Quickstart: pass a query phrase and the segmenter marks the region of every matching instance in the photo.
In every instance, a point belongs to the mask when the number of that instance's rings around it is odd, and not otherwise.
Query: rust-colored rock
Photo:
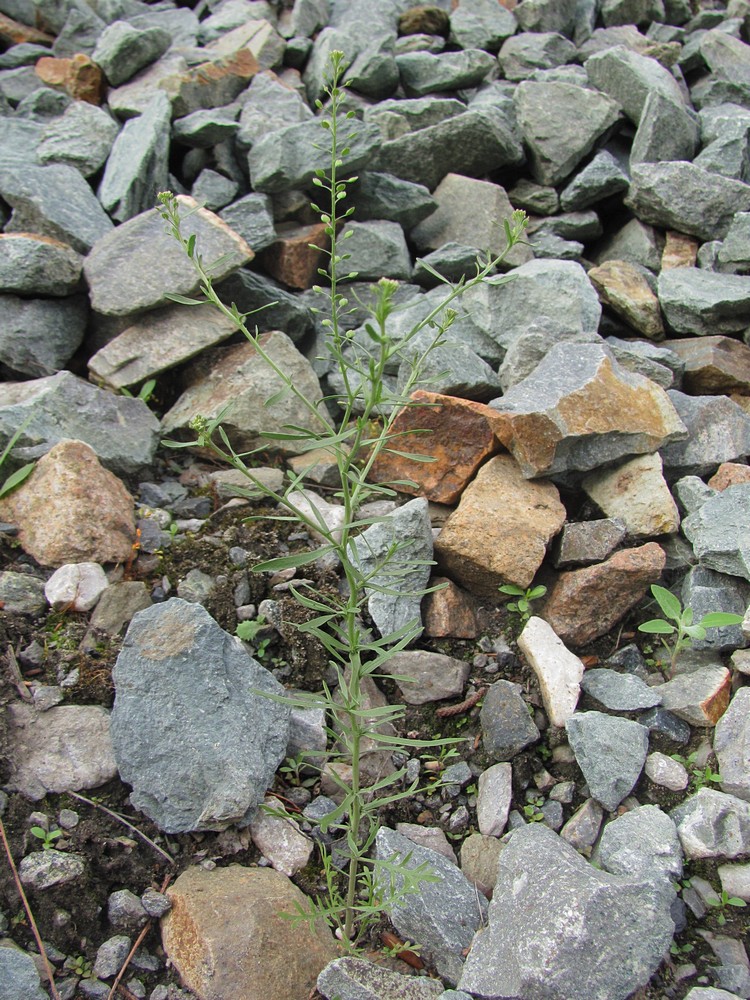
[[[416,486],[398,485],[401,492],[424,496],[437,503],[455,504],[483,461],[501,448],[495,431],[503,422],[495,411],[481,403],[417,389],[410,397],[416,405],[406,406],[397,416],[392,428],[396,436],[393,447],[399,451],[429,456],[435,461],[417,462],[391,452],[382,454],[374,464],[371,478],[376,482],[412,481]]]
[[[708,481],[708,485],[714,489],[722,491],[728,487],[737,484],[750,482],[750,467],[744,464],[727,462],[721,464],[716,472]]]
[[[66,439],[59,442],[39,460],[30,477],[16,490],[0,501],[0,520],[18,525],[20,546],[43,566],[55,567],[67,563],[85,562],[114,563],[126,561],[131,554],[135,533],[133,510],[134,501],[120,480],[100,464],[94,450],[84,442]]]
[[[699,242],[693,237],[686,234],[674,231],[667,231],[664,248],[662,253],[661,266],[662,270],[683,267],[695,267]]]
[[[677,353],[685,364],[682,386],[684,392],[694,395],[704,395],[727,394],[737,392],[750,396],[750,348],[741,341],[729,336],[717,336],[694,337],[669,341],[669,348]]]
[[[104,77],[100,67],[87,56],[81,53],[77,53],[70,58],[56,58],[44,56],[37,61],[34,71],[46,85],[64,90],[71,98],[96,105],[101,105],[105,84]]]
[[[260,68],[257,60],[249,49],[240,50],[193,67],[170,83],[170,95],[174,90],[173,111],[174,117],[181,117],[199,109],[216,107],[228,103],[246,88]]]
[[[306,897],[287,877],[273,870],[232,865],[208,871],[194,866],[183,873],[167,891],[173,908],[161,921],[163,947],[180,975],[184,985],[203,1000],[287,1000],[307,997],[322,969],[339,954],[331,934],[324,924],[293,923],[283,915],[295,912],[297,905],[308,907]]]
[[[509,583],[526,588],[530,585],[545,556],[548,542],[562,527],[566,514],[555,486],[551,483],[525,480],[516,462],[510,456],[500,455],[492,458],[480,469],[475,479],[466,489],[456,510],[451,514],[435,542],[436,557],[447,574],[473,592],[497,598],[497,586]]]
[[[429,594],[424,598],[422,606],[422,616],[424,627],[424,636],[432,638],[443,638],[447,637],[473,639],[478,637],[480,633],[475,613],[468,595],[451,581],[440,577],[431,581],[431,586],[438,586],[442,588]]]
[[[581,646],[605,634],[632,608],[643,598],[649,585],[658,581],[667,559],[663,550],[656,542],[650,542],[639,547],[620,551],[604,562],[588,567],[561,573],[552,588],[540,614],[552,627],[557,635],[566,645]]]
[[[662,706],[674,714],[695,726],[714,726],[724,714],[729,706],[732,683],[732,673],[718,663],[703,666],[684,674],[679,674],[657,689],[662,696]]]
[[[633,264],[623,260],[607,260],[602,265],[589,269],[588,276],[598,294],[601,302],[609,307],[635,331],[652,340],[660,340],[664,338],[664,329],[658,299],[641,271]]]
[[[55,40],[54,36],[30,26],[16,21],[4,14],[0,13],[0,41],[10,46],[17,44],[27,43],[51,46]]]
[[[318,279],[318,269],[325,264],[323,251],[329,248],[330,242],[325,232],[326,226],[322,223],[306,226],[299,226],[293,223],[284,223],[276,227],[277,239],[262,254],[263,267],[272,277],[291,288],[302,290],[310,288]]]

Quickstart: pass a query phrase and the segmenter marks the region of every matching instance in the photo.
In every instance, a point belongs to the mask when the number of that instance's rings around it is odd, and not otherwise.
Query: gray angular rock
[[[440,876],[439,882],[422,884],[419,893],[402,897],[388,908],[390,918],[398,933],[405,939],[419,941],[422,946],[421,952],[440,975],[454,985],[461,974],[464,950],[469,947],[475,932],[483,924],[487,910],[486,900],[452,862],[436,852],[418,845],[386,827],[380,827],[375,842],[375,857],[379,860],[387,860],[395,855],[402,859],[406,854],[411,855],[406,867],[413,868],[425,862]]]
[[[564,211],[574,211],[584,209],[601,200],[627,189],[629,185],[629,178],[616,159],[607,150],[600,150],[560,193],[560,204]]]
[[[37,615],[46,610],[47,606],[43,581],[27,574],[10,571],[0,571],[0,597],[4,611],[13,614],[24,614]]]
[[[350,222],[347,228],[352,234],[346,245],[346,251],[350,256],[346,263],[347,267],[356,272],[359,280],[376,280],[383,276],[399,280],[407,280],[411,277],[412,265],[403,230],[398,223],[382,220],[366,222]]]
[[[62,164],[75,168],[86,178],[95,174],[106,161],[119,130],[119,125],[104,110],[83,101],[72,101],[60,117],[55,117],[44,127],[37,151],[39,162],[43,164]]]
[[[364,109],[364,122],[377,125],[384,143],[406,135],[441,123],[447,120],[463,114],[467,107],[459,100],[448,97],[421,98],[398,100],[394,99],[382,101]]]
[[[230,203],[237,195],[240,187],[238,182],[216,171],[207,168],[202,170],[196,179],[191,189],[191,196],[200,204],[212,211],[217,211]]]
[[[721,463],[737,461],[750,453],[750,417],[736,403],[724,396],[689,396],[675,390],[669,390],[667,394],[680,419],[689,432],[686,438],[665,444],[660,449],[666,476],[671,479],[694,475],[701,476],[713,473]],[[710,566],[723,572],[720,566]]]
[[[172,35],[163,28],[156,26],[139,30],[125,20],[116,20],[106,26],[97,39],[96,46],[92,54],[92,60],[100,66],[111,86],[116,87],[130,79],[139,71],[157,60],[172,44]]]
[[[494,761],[509,761],[522,750],[539,739],[539,731],[530,716],[526,704],[520,694],[517,686],[508,681],[502,680],[491,684],[484,699],[480,716],[483,735],[483,742],[486,753]]]
[[[13,765],[9,785],[33,800],[39,800],[48,794],[94,788],[111,780],[117,773],[111,746],[108,711],[100,706],[67,705],[54,707],[45,712],[38,712],[25,703],[17,702],[9,707],[9,733],[12,749]]]
[[[55,850],[43,850],[34,852],[23,858],[18,867],[19,875],[22,883],[38,891],[69,883],[79,879],[86,871],[85,859],[80,856]]]
[[[575,45],[561,34],[553,32],[524,32],[508,38],[503,44],[498,57],[505,78],[514,81],[526,80],[538,69],[547,69],[573,62],[576,52]]]
[[[605,708],[615,711],[633,711],[652,707],[661,704],[661,696],[656,688],[651,688],[635,675],[619,672],[604,668],[595,668],[586,671],[581,682],[581,689],[602,704]]]
[[[72,167],[61,164],[41,166],[1,163],[0,168],[0,196],[14,209],[10,221],[4,232],[30,232],[54,238],[68,244],[79,253],[87,253],[95,243],[112,230],[112,223],[79,171]]]
[[[719,766],[722,791],[745,800],[750,800],[750,688],[740,688],[734,695],[727,710],[717,724],[714,735],[713,746]]]
[[[67,438],[86,442],[93,448],[102,464],[117,474],[132,475],[150,465],[153,460],[159,437],[159,422],[142,400],[123,397],[97,388],[67,371],[61,371],[54,375],[26,382],[0,384],[0,437],[6,441],[22,428],[14,454],[20,461],[29,461],[41,457],[60,441]]]
[[[207,148],[233,137],[240,127],[236,119],[240,109],[236,104],[222,108],[196,111],[173,122],[172,127],[172,139],[182,145],[196,149]]]
[[[47,1000],[47,993],[42,989],[36,964],[31,956],[18,948],[14,946],[0,948],[0,994],[11,1000]]]
[[[0,235],[0,292],[11,292],[31,296],[69,296],[79,288],[83,258],[68,245],[50,238],[38,237],[31,234],[19,234],[9,233]],[[29,329],[34,331],[34,324],[29,322]]]
[[[505,108],[488,105],[471,108],[455,116],[382,143],[372,168],[406,180],[422,184],[432,190],[449,172],[474,177],[482,177],[495,169],[520,165],[524,159],[523,146],[514,121]]]
[[[421,629],[421,592],[427,585],[430,573],[429,563],[433,552],[432,534],[426,499],[417,498],[396,509],[381,522],[370,526],[352,541],[352,555],[363,573],[368,574],[376,570],[372,578],[373,587],[395,588],[395,592],[387,593],[367,588],[369,613],[383,636],[389,635],[413,622],[416,633]],[[389,565],[376,569],[395,541],[402,545],[395,560]],[[397,578],[392,575],[402,560],[416,561],[410,568],[402,567]]]
[[[657,91],[652,91],[647,97],[631,150],[630,164],[647,162],[693,160],[698,144],[699,129],[695,114],[688,110],[682,101],[678,102]]]
[[[608,233],[591,256],[595,263],[601,264],[607,260],[621,260],[643,266],[654,272],[658,272],[661,267],[662,241],[652,226],[642,223],[639,219],[633,218],[619,229]]]
[[[524,140],[529,150],[533,177],[541,184],[555,185],[569,176],[576,167],[613,128],[619,117],[619,110],[615,102],[603,94],[567,83],[523,81],[516,88],[514,96]]]
[[[683,607],[688,606],[692,608],[694,621],[700,621],[704,615],[715,612],[720,612],[743,615],[750,602],[750,588],[741,580],[699,565],[690,568],[683,581],[681,595]],[[721,651],[731,651],[748,645],[748,640],[744,637],[740,624],[707,629],[706,639],[692,640],[692,648],[697,649],[711,649]]]
[[[576,20],[576,0],[526,0],[516,10],[516,16],[523,31],[532,32],[559,32],[568,36],[572,35]]]
[[[551,1000],[623,1000],[648,981],[670,944],[674,925],[669,913],[675,891],[665,882],[616,876],[596,870],[570,846],[542,824],[533,824],[514,831],[499,858],[498,878],[489,912],[489,928],[476,937],[458,985],[473,995],[518,999],[545,995]]]
[[[283,694],[283,690],[270,673],[247,654],[240,641],[224,632],[202,607],[175,598],[134,615],[113,671],[116,693],[111,722],[112,744],[122,780],[133,786],[131,801],[167,832],[222,829],[236,822],[247,823],[260,803],[287,746],[289,708],[258,693]]]
[[[495,53],[503,41],[513,35],[517,27],[517,21],[512,12],[490,0],[464,0],[450,15],[450,40],[462,49],[478,48]]]
[[[320,124],[316,120],[286,126],[267,133],[253,143],[248,156],[248,165],[253,191],[276,193],[307,185],[313,177],[317,169],[325,169],[328,165],[329,155],[325,149],[314,149],[314,143],[320,144]],[[373,157],[380,144],[380,135],[377,127],[366,123],[358,128],[350,146],[351,152],[346,161],[345,168],[347,173],[353,173],[360,167],[372,165]]]
[[[520,464],[525,476],[530,478],[573,470],[585,471],[628,455],[651,452],[667,442],[685,437],[684,427],[664,390],[642,376],[628,372],[616,363],[604,346],[594,343],[562,343],[555,345],[531,374],[489,404],[504,417],[504,424],[495,432]],[[596,422],[589,420],[590,409],[596,410]],[[566,401],[575,397],[575,406],[571,408]]]
[[[750,803],[727,793],[704,787],[672,810],[670,815],[676,825],[685,855],[690,860],[709,858],[735,858],[750,852]]]
[[[0,361],[13,371],[33,377],[51,375],[59,371],[68,363],[83,340],[89,312],[85,296],[79,295],[56,299],[22,298],[12,295],[0,295]],[[0,241],[0,255],[4,245]]]
[[[434,980],[406,976],[387,970],[361,958],[348,956],[331,961],[320,974],[317,980],[317,990],[328,1000],[386,1000],[391,997],[401,1000],[427,1000],[443,996],[442,985]]]
[[[648,730],[636,722],[596,712],[584,712],[573,715],[566,723],[566,731],[577,760],[593,796],[606,808],[613,811],[630,792],[640,776],[648,751]]]
[[[115,935],[102,943],[98,948],[93,970],[94,976],[105,979],[116,976],[128,955],[132,943],[131,938],[126,935]]]
[[[626,528],[622,522],[612,518],[591,521],[567,523],[563,528],[556,554],[554,564],[556,568],[563,568],[575,565],[586,565],[604,561],[625,538]]]
[[[714,725],[722,715],[729,701],[729,695],[731,675],[719,662],[701,664],[685,673],[678,674],[659,686],[663,707],[678,717],[695,726],[707,726]]]
[[[433,213],[438,203],[423,184],[416,184],[376,171],[364,171],[359,174],[358,182],[354,194],[356,206],[356,218],[362,221],[375,220],[385,220],[398,223],[406,232]]]
[[[461,696],[470,672],[470,663],[439,653],[420,650],[397,653],[383,664],[383,671],[390,675],[397,675],[396,683],[402,699],[408,704],[421,704]]]
[[[434,55],[428,52],[414,52],[396,56],[396,62],[403,87],[408,97],[421,97],[435,92],[452,91],[464,88],[475,87],[481,83],[495,64],[495,60],[489,53],[477,48],[473,48]]]
[[[750,237],[750,213],[738,212],[734,217],[725,238],[718,249],[717,260],[717,269],[724,273],[746,275],[750,272],[750,248],[748,244]]]
[[[310,108],[298,92],[286,86],[273,74],[267,71],[256,74],[245,92],[241,96],[242,106],[236,140],[240,148],[249,148],[258,139],[270,131],[289,125],[312,121],[313,114]]]
[[[261,333],[274,330],[281,330],[296,344],[314,327],[313,318],[309,308],[301,298],[292,294],[276,282],[262,274],[243,269],[236,272],[217,285],[217,292],[225,302],[234,302],[241,312],[253,313],[253,324]]]
[[[141,115],[126,122],[113,145],[98,192],[99,199],[109,216],[118,222],[123,222],[153,207],[159,192],[168,189],[169,128],[171,117],[171,104],[166,94],[161,93],[156,95]]]
[[[750,210],[750,185],[721,176],[694,164],[681,161],[666,161],[633,165],[630,190],[624,202],[642,222],[696,236],[703,241],[721,239],[726,235],[735,212]]]
[[[187,267],[183,249],[165,229],[164,221],[157,209],[151,209],[129,220],[97,242],[85,260],[84,271],[88,283],[92,308],[106,315],[120,316],[169,304],[168,294],[192,295],[198,290],[199,279],[191,267]],[[182,218],[182,234],[185,239],[196,234],[196,250],[203,256],[205,265],[214,271],[213,277],[217,283],[254,257],[252,251],[242,239],[214,214],[197,206],[193,199],[180,195],[177,199]],[[218,270],[211,266],[220,259],[222,264]]]
[[[683,532],[693,545],[694,551],[703,565],[720,572],[750,580],[750,552],[744,527],[747,518],[750,514],[750,484],[737,484],[715,494],[683,521]]]
[[[636,126],[640,123],[648,95],[656,93],[678,105],[685,105],[684,98],[675,77],[655,59],[642,55],[623,46],[616,46],[594,54],[586,60],[585,69],[592,84],[613,99]]]
[[[602,0],[602,20],[606,26],[626,24],[643,24],[653,21],[661,21],[665,18],[664,0]]]
[[[490,365],[463,343],[448,336],[443,344],[433,349],[421,368],[420,386],[424,383],[432,392],[485,402],[497,397],[502,390],[500,381]],[[397,385],[399,391],[404,389],[413,369],[411,364],[407,358],[399,367]],[[414,351],[419,350],[415,342]]]
[[[672,881],[680,880],[683,870],[683,852],[674,821],[657,806],[647,805],[637,807],[616,818],[605,826],[595,852],[595,858],[605,870],[613,874],[645,879],[656,878]]]
[[[276,238],[270,196],[258,193],[251,193],[234,201],[219,211],[219,217],[225,222],[257,253],[271,245]]]
[[[676,333],[702,336],[737,332],[750,326],[750,276],[730,274],[720,274],[693,267],[680,267],[663,270],[659,277],[658,288],[659,302],[669,325]]]

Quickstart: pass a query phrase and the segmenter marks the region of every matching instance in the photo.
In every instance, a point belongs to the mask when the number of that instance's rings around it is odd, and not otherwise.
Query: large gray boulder
[[[750,483],[739,483],[717,493],[711,497],[698,509],[685,518],[682,524],[682,531],[692,544],[696,555],[703,565],[720,572],[750,580],[750,539],[747,532],[748,519],[750,515]]]
[[[701,476],[714,472],[722,462],[734,462],[750,453],[750,418],[739,405],[723,395],[709,396],[691,396],[676,390],[668,390],[668,396],[688,432],[685,438],[667,443],[660,449],[666,476],[670,479],[693,475]]]
[[[616,46],[592,55],[585,63],[586,72],[593,85],[613,99],[635,125],[639,124],[648,96],[656,93],[678,105],[684,105],[684,99],[676,78],[655,59],[635,52],[623,46]]]
[[[736,274],[721,274],[694,267],[680,267],[663,270],[658,278],[658,291],[659,303],[670,326],[677,333],[701,336],[734,333],[746,329],[750,324],[750,277]]]
[[[550,1000],[623,1000],[648,982],[670,944],[674,927],[669,911],[675,893],[667,881],[619,876],[597,870],[542,823],[514,830],[499,858],[498,877],[489,911],[489,927],[476,937],[458,985],[475,996],[523,1000],[542,996]]]
[[[223,829],[234,823],[247,824],[257,809],[287,748],[289,707],[262,695],[283,695],[283,688],[264,667],[247,654],[240,640],[223,631],[202,606],[175,598],[134,615],[113,671],[116,694],[111,720],[112,744],[121,779],[132,786],[131,802],[168,833]]]

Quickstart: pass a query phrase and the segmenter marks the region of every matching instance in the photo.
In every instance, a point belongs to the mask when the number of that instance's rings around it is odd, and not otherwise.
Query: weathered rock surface
[[[430,1000],[444,995],[441,984],[426,978],[407,977],[380,967],[363,959],[351,956],[336,959],[328,964],[318,977],[317,990],[328,1000],[335,1000],[336,997],[363,1000],[382,1000],[389,997],[398,997],[404,1000]]]
[[[396,681],[400,696],[407,704],[421,704],[453,697],[459,697],[462,693],[470,672],[470,663],[440,653],[425,651],[404,651],[396,654],[382,665],[384,672],[393,675],[398,675]]]
[[[670,942],[673,928],[669,912],[675,891],[667,884],[598,872],[550,830],[538,823],[515,830],[500,856],[497,883],[489,911],[489,928],[476,938],[458,985],[475,995],[501,996],[517,1000],[544,991],[557,1000],[568,1000],[585,995],[593,1000],[623,1000],[648,980]]]
[[[581,481],[584,489],[606,516],[623,521],[631,537],[650,537],[673,533],[678,530],[680,521],[678,510],[662,474],[662,461],[658,453],[630,459],[611,470],[607,469],[589,474]]]
[[[623,799],[630,793],[641,773],[648,751],[648,731],[636,722],[596,712],[575,713],[566,723],[568,738],[592,794],[605,808],[614,811]]]
[[[750,848],[750,804],[742,799],[717,790],[704,787],[672,810],[670,814],[676,825],[685,855],[688,859],[715,858],[733,858],[746,854]]]
[[[321,970],[337,956],[337,950],[330,932],[324,924],[294,926],[283,915],[305,905],[305,896],[288,878],[272,870],[232,865],[208,871],[198,866],[190,868],[179,877],[167,891],[173,909],[161,920],[162,943],[184,984],[198,995],[213,1000],[227,1000],[238,991],[249,1000],[283,1000],[308,993]],[[274,946],[267,948],[265,941],[268,934]]]
[[[740,688],[735,694],[725,712],[717,723],[713,742],[721,776],[721,785],[722,791],[746,800],[750,800],[750,735],[748,728],[750,688]]]
[[[168,832],[224,828],[232,823],[251,819],[286,751],[289,708],[255,692],[283,693],[278,681],[246,653],[240,641],[224,632],[201,606],[175,598],[134,615],[112,674],[116,690],[111,726],[113,748],[122,779],[133,786],[131,802]]]
[[[584,666],[580,659],[569,651],[548,623],[541,618],[531,616],[518,637],[519,650],[525,655],[539,682],[546,712],[552,726],[562,727],[574,713],[580,694],[580,685],[584,672]]]

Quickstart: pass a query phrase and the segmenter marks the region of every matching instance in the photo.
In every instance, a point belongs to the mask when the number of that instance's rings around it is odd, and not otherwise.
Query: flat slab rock
[[[320,974],[317,981],[317,990],[328,1000],[397,1000],[428,1000],[443,996],[442,985],[434,980],[402,975],[389,971],[361,958],[344,957],[333,960]]]
[[[113,749],[122,780],[133,786],[131,801],[167,832],[219,829],[251,819],[287,749],[289,707],[262,697],[257,690],[282,695],[283,687],[246,652],[240,641],[226,633],[201,606],[175,598],[135,614],[112,673],[116,691],[111,723]]]
[[[530,824],[513,832],[499,858],[497,880],[489,913],[489,927],[476,936],[457,987],[477,996],[521,1000],[544,996],[560,1000],[623,1000],[648,982],[671,942],[674,926],[669,913],[675,890],[667,883],[616,876],[595,869],[572,848],[542,824]]]

